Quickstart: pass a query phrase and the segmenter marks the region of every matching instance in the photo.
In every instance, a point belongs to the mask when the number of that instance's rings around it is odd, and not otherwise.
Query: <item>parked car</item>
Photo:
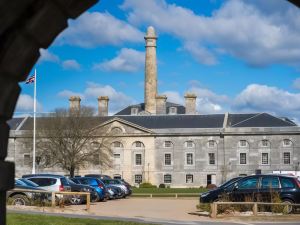
[[[121,188],[121,189],[124,193],[125,194],[124,197],[125,197],[131,194],[132,192],[131,188],[128,188],[121,180],[113,179],[104,179],[102,180],[105,185],[109,185],[114,186]]]
[[[92,187],[87,185],[81,184],[77,184],[73,181],[71,179],[67,178],[67,180],[71,188],[71,191],[74,192],[89,192],[90,194],[91,200],[92,202],[99,201],[99,198],[97,193],[95,189],[95,188]],[[71,204],[76,204],[74,205],[81,204],[86,201],[86,196],[80,195],[72,195],[70,200]]]
[[[30,192],[30,190],[35,190],[33,191],[41,190],[40,188],[27,186],[28,185],[21,185],[17,183],[15,183],[15,189],[14,189],[8,191],[7,194],[7,200],[10,204],[15,205],[31,205],[31,202],[36,200],[40,200],[42,196],[41,197],[41,193],[36,193]],[[27,190],[29,191],[23,191],[15,190],[18,189]]]
[[[201,194],[200,197],[200,203],[207,203],[217,201],[225,194],[231,201],[244,201],[248,199],[253,199],[253,201],[257,201],[270,202],[272,193],[276,191],[279,195],[281,200],[286,203],[293,203],[300,204],[300,182],[297,177],[285,175],[271,174],[266,175],[257,175],[247,176],[237,180],[233,182],[215,189]],[[292,212],[293,208],[289,206],[288,212]]]
[[[30,175],[32,176],[26,175],[22,176],[22,178],[25,178],[37,184],[42,189],[49,191],[61,192],[64,191],[71,191],[71,188],[68,182],[66,177],[60,175],[46,174],[38,174],[34,175]]]
[[[109,198],[109,194],[107,189],[106,188],[104,183],[100,180],[96,178],[90,177],[76,177],[70,179],[77,184],[82,184],[90,186],[94,188],[98,195],[100,201],[104,201],[107,198]]]
[[[112,179],[110,176],[101,174],[87,174],[83,177],[92,177],[97,178],[101,180],[106,179]]]

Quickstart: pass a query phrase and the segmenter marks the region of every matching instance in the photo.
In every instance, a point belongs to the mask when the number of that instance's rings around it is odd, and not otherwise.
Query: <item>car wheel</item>
[[[287,205],[284,207],[284,211],[288,214],[292,213],[294,209],[293,210],[293,206],[289,205]],[[293,204],[295,203],[291,200],[289,199],[285,199],[281,202],[284,203],[289,204]]]
[[[71,204],[73,205],[77,205],[82,204],[82,199],[80,195],[72,195],[70,199]]]
[[[99,198],[98,194],[97,194],[92,197],[91,198],[91,202],[96,202],[100,201],[100,196]]]
[[[12,201],[12,205],[21,206],[23,206],[30,205],[30,201],[26,196],[21,194],[16,194],[18,195],[15,195],[11,197]]]

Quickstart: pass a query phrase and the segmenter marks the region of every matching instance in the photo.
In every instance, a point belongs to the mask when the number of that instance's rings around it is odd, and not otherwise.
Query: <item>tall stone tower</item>
[[[151,25],[147,30],[146,36],[144,37],[145,39],[146,56],[145,57],[145,97],[144,95],[145,101],[144,99],[145,105],[145,111],[150,112],[148,113],[155,114],[156,112],[156,106],[157,84],[157,74],[156,53],[156,43],[157,37],[154,29]]]

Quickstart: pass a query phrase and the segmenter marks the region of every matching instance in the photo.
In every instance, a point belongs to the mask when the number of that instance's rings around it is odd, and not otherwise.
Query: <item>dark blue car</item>
[[[98,195],[100,201],[104,201],[108,196],[108,193],[106,188],[103,182],[96,178],[88,177],[76,177],[71,179],[72,181],[78,184],[82,184],[90,186],[94,188]]]

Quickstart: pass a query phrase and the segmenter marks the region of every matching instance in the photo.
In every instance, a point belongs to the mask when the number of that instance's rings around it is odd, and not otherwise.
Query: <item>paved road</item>
[[[56,216],[60,216],[72,218],[86,218],[93,219],[106,220],[127,221],[137,222],[144,223],[148,223],[164,225],[275,225],[299,225],[299,222],[268,222],[264,223],[252,222],[245,222],[223,221],[187,221],[189,222],[179,221],[165,220],[155,219],[149,220],[151,219],[135,218],[131,218],[109,217],[104,216],[84,215],[68,214],[54,213],[43,213],[43,215]],[[13,210],[9,210],[9,212],[19,213],[24,214],[36,214],[40,215],[42,213],[38,212]]]
[[[232,218],[224,220],[213,220],[208,217],[188,214],[195,212],[198,202],[198,198],[184,199],[164,199],[131,198],[127,199],[123,199],[96,203],[91,204],[89,212],[85,211],[85,205],[66,207],[62,210],[58,208],[53,211],[50,207],[43,208],[37,207],[13,208],[20,211],[21,213],[27,210],[31,210],[31,211],[26,213],[32,213],[33,210],[37,214],[43,213],[43,214],[47,213],[51,215],[83,218],[106,219],[113,220],[132,221],[165,225],[230,225],[241,224],[256,225],[265,224],[270,225],[275,223],[270,222],[262,223],[252,222],[244,219],[239,222]],[[276,224],[281,225],[300,225],[300,222],[281,223],[283,222]],[[11,205],[7,208],[11,209]]]

